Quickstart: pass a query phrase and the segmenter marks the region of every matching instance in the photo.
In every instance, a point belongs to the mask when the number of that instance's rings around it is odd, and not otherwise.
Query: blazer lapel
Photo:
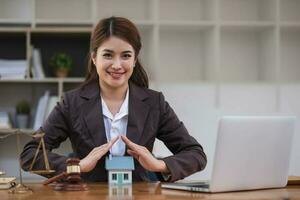
[[[138,144],[140,140],[140,138],[143,132],[145,123],[146,120],[149,112],[150,106],[144,101],[148,98],[148,94],[141,88],[137,86],[130,82],[129,87],[129,107],[128,118],[127,133],[127,137],[133,142]]]
[[[89,133],[93,140],[94,146],[99,146],[105,143],[107,143],[107,139],[106,137],[104,124],[102,111],[102,107],[100,99],[100,92],[98,83],[95,82],[90,84],[86,86],[85,87],[81,94],[82,97],[86,99],[86,101],[82,106],[84,117],[84,121],[88,129],[88,133]]]

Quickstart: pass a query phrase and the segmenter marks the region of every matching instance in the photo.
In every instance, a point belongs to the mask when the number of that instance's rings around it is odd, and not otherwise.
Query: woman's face
[[[92,59],[96,67],[96,69],[100,79],[100,86],[115,88],[114,89],[123,87],[128,85],[128,81],[131,76],[133,72],[133,68],[135,63],[135,53],[133,47],[127,42],[117,37],[111,36],[99,46],[96,53],[92,53]]]

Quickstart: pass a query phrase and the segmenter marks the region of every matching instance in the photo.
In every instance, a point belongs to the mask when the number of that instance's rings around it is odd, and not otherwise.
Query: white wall
[[[215,84],[199,83],[188,83],[184,84],[167,84],[156,87],[162,90],[165,95],[166,99],[174,109],[179,117],[185,124],[191,135],[195,137],[202,145],[208,157],[208,164],[205,170],[188,177],[189,180],[200,179],[209,179],[211,175],[217,130],[218,120],[222,115],[295,115],[300,119],[300,106],[299,102],[300,96],[300,85],[285,85],[279,90],[276,85],[268,84],[252,84],[248,83],[242,84],[223,84],[219,86]],[[299,120],[298,118],[296,126],[292,151],[292,157],[290,165],[290,175],[300,175],[300,149]],[[170,153],[159,140],[155,145],[155,155],[162,156],[170,155]]]

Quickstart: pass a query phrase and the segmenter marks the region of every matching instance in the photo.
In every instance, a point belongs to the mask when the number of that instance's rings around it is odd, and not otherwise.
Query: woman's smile
[[[108,74],[114,79],[120,79],[122,76],[123,75],[127,72],[113,72],[107,71]]]

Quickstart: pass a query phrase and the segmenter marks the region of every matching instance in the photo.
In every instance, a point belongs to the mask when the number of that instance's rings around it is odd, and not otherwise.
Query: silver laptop
[[[255,116],[251,117],[247,116],[227,116],[220,119],[218,133],[211,179],[209,182],[189,182],[163,183],[162,188],[187,190],[201,192],[218,192],[248,190],[270,188],[277,188],[286,186],[288,177],[290,156],[291,153],[292,139],[294,132],[294,126],[296,118],[291,116]]]

